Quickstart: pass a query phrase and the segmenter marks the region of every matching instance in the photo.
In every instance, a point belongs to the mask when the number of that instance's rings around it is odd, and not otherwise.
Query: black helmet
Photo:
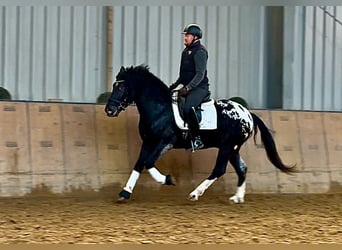
[[[197,36],[200,40],[202,37],[202,31],[199,25],[195,24],[191,24],[187,25],[184,29],[183,34],[191,34]]]

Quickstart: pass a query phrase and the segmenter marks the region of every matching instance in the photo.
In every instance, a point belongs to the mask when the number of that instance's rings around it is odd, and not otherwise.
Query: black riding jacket
[[[179,77],[176,82],[178,84],[182,83],[185,86],[190,90],[197,87],[208,89],[209,85],[209,81],[207,76],[207,72],[206,65],[207,67],[208,54],[207,50],[200,42],[199,40],[188,47],[186,47],[182,52],[180,68]]]

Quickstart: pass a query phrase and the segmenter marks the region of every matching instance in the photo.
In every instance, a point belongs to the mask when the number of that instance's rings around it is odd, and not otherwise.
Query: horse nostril
[[[111,106],[106,106],[105,111],[105,112],[109,112],[113,111],[113,107]]]
[[[109,106],[105,108],[105,113],[106,113],[108,117],[113,117],[118,116],[119,111],[116,107],[112,106]]]

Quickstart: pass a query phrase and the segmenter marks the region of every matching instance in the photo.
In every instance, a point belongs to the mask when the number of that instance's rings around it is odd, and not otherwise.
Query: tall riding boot
[[[188,122],[190,133],[191,138],[192,142],[192,152],[193,152],[200,149],[204,147],[204,145],[199,134],[200,130],[199,126],[199,122],[196,115],[195,110],[193,107],[190,113],[189,112]]]

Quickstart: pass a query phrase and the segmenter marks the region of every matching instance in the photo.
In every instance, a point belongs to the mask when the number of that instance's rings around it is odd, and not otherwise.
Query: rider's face
[[[186,46],[190,46],[195,38],[195,36],[191,34],[184,34],[184,45]]]

